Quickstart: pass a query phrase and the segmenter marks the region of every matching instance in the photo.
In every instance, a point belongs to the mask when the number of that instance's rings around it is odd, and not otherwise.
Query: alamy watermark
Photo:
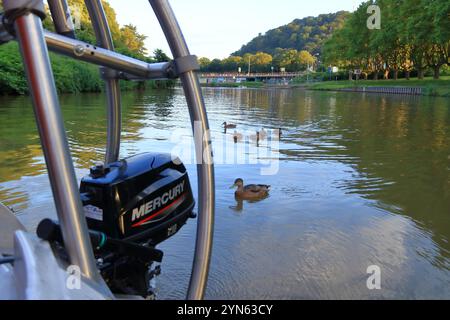
[[[196,122],[194,126],[194,140],[192,140],[192,135],[186,130],[179,129],[173,132],[170,141],[176,145],[171,149],[172,160],[175,162],[182,160],[184,164],[204,164],[225,165],[256,165],[260,166],[260,174],[264,176],[275,175],[279,172],[279,165],[280,129],[263,129],[259,131],[233,131],[224,133],[211,138],[211,132],[204,132],[200,122]]]
[[[381,269],[380,267],[376,265],[372,265],[367,268],[367,274],[371,274],[368,278],[366,283],[369,290],[381,290]]]
[[[67,275],[66,282],[66,288],[70,290],[80,290],[81,288],[81,272],[80,267],[75,265],[72,265],[68,267],[66,271]]]
[[[367,14],[371,14],[367,20],[367,27],[369,30],[373,30],[377,29],[377,30],[381,29],[381,10],[379,6],[375,5],[369,5],[367,9]]]

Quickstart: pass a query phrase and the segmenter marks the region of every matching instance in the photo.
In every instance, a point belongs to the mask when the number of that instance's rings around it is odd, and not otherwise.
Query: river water
[[[209,114],[216,157],[216,219],[213,258],[206,297],[210,299],[415,299],[450,298],[450,99],[372,94],[311,92],[292,89],[224,89],[203,89]],[[31,105],[28,97],[2,97],[0,107],[0,200],[13,209],[24,224],[32,231],[43,217],[54,217],[54,207]],[[124,108],[122,157],[148,151],[179,152],[189,171],[192,185],[196,191],[195,165],[189,151],[192,137],[188,112],[181,88],[175,90],[125,93],[123,99]],[[63,114],[78,178],[88,173],[89,166],[103,158],[106,135],[105,99],[102,95],[84,94],[61,96]],[[188,284],[195,238],[196,224],[192,219],[177,235],[161,246],[165,253],[161,275],[157,280],[159,299],[183,298]],[[237,203],[230,187],[236,178],[242,178],[248,183],[263,183],[272,185],[270,197],[257,203]],[[381,272],[381,290],[368,290],[369,266],[378,266]],[[237,124],[242,140],[234,145],[232,132],[224,133],[220,125],[225,121]],[[257,146],[251,137],[264,127],[268,134]],[[272,129],[279,128],[284,132],[278,142]]]

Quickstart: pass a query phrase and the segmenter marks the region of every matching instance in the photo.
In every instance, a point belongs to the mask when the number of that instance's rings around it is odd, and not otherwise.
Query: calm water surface
[[[310,298],[314,299],[419,298],[450,298],[450,99],[438,98],[368,95],[348,93],[325,93],[290,90],[204,89],[217,155],[224,147],[227,152],[239,147],[222,142],[232,136],[223,134],[220,124],[225,121],[237,123],[242,132],[253,132],[261,128],[284,128],[278,151],[263,141],[259,147],[246,147],[246,157],[280,159],[278,174],[271,176],[260,176],[262,164],[232,165],[216,165],[217,201],[215,239],[210,278],[206,297],[212,299],[279,299]],[[54,207],[32,110],[27,97],[8,98],[2,97],[0,101],[0,200],[12,208],[31,231],[43,217],[54,217]],[[191,138],[189,118],[182,90],[126,93],[124,97],[124,125],[122,157],[148,151],[169,152],[180,143],[178,137]],[[103,159],[105,135],[105,101],[102,95],[70,95],[61,97],[66,127],[78,177],[82,178],[93,161]],[[188,284],[194,245],[195,221],[191,221],[177,236],[162,245],[166,255],[162,267],[164,272],[157,280],[160,298],[183,298]],[[271,197],[258,203],[236,203],[230,186],[238,176],[251,183],[264,183],[272,185]],[[382,290],[370,291],[366,288],[367,268],[372,265],[380,266],[382,273]],[[192,185],[196,188],[195,166],[188,165]]]

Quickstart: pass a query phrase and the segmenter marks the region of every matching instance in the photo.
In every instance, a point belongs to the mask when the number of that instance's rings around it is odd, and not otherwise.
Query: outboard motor
[[[160,267],[152,268],[153,262],[161,262],[163,253],[154,247],[177,233],[189,218],[196,218],[193,209],[195,204],[186,168],[179,159],[172,159],[171,154],[161,154],[145,153],[108,165],[99,164],[91,168],[90,174],[82,179],[80,191],[97,263],[103,277],[113,293],[140,296],[150,299],[154,294],[149,282],[160,273]],[[57,224],[47,219],[42,222],[38,228],[38,233],[43,239],[63,242]]]
[[[82,179],[80,190],[89,229],[103,232],[110,237],[139,243],[144,242],[155,246],[175,234],[192,213],[194,202],[187,172],[184,166],[179,159],[172,160],[171,155],[144,153],[107,166],[99,165],[92,168],[90,175]]]

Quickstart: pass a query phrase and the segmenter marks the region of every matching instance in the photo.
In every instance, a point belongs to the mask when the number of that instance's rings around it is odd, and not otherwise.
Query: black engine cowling
[[[160,273],[159,264],[152,270],[153,262],[162,262],[163,252],[156,249],[156,245],[169,238],[180,230],[189,218],[194,218],[193,209],[195,204],[186,169],[179,159],[172,159],[171,155],[145,153],[106,166],[101,165],[91,168],[91,174],[83,178],[80,186],[81,196],[88,225],[90,230],[89,234],[99,270],[112,292],[116,294],[138,295],[147,298],[154,297],[153,289],[149,281]],[[51,242],[61,257],[68,260],[63,237],[59,224],[49,219],[44,219],[38,226],[37,233],[40,238]]]
[[[160,273],[160,266],[151,271],[153,262],[160,262],[162,258],[162,252],[155,249],[156,245],[176,234],[189,218],[194,218],[193,209],[195,204],[186,168],[179,159],[174,159],[168,154],[144,153],[106,166],[101,164],[91,168],[90,176],[83,177],[80,188],[80,192],[89,229],[94,231],[95,238],[105,233],[106,245],[99,245],[95,253],[98,266],[104,279],[114,293],[138,295],[148,298],[153,296],[153,289],[150,285],[150,280]]]
[[[80,190],[86,217],[90,229],[103,232],[110,237],[135,242],[145,242],[155,245],[167,239],[176,233],[186,222],[189,217],[193,217],[194,200],[188,176],[186,169],[179,159],[174,159],[168,154],[159,154],[145,153],[105,166],[101,165],[91,168],[91,174],[82,179]]]

